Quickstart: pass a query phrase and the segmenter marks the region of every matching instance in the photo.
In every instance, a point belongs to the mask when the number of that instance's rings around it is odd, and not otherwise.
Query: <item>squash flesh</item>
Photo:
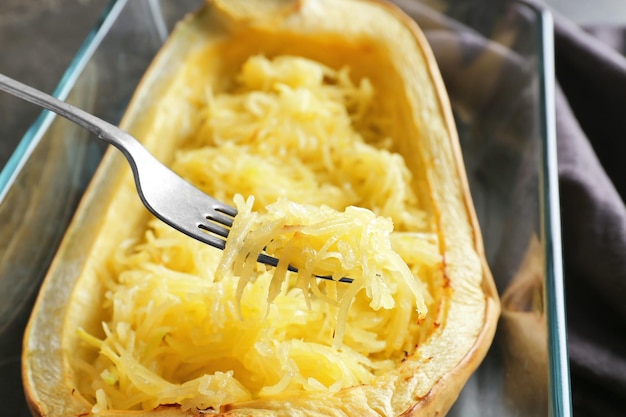
[[[324,202],[345,208],[343,201],[354,201],[392,219],[398,228],[394,240],[405,240],[405,261],[390,247],[392,222],[363,209],[349,208],[344,212],[277,201],[273,220],[286,218],[277,224],[309,224],[309,237],[321,232],[319,247],[336,238],[338,246],[330,248],[335,263],[325,271],[356,279],[352,284],[317,283],[309,274],[304,289],[296,277],[282,277],[288,286],[272,291],[276,272],[254,262],[243,265],[248,256],[238,247],[225,249],[224,257],[233,252],[236,275],[225,267],[215,269],[222,252],[194,241],[155,220],[151,222],[143,240],[122,246],[102,275],[110,278],[106,283],[104,336],[101,340],[82,331],[82,338],[100,353],[93,367],[85,360],[76,365],[79,391],[95,405],[94,410],[152,409],[165,404],[179,404],[183,410],[219,409],[225,404],[300,392],[330,392],[371,382],[376,376],[391,370],[415,350],[429,333],[434,319],[427,319],[425,297],[435,308],[442,290],[442,263],[433,226],[426,223],[423,211],[416,209],[410,174],[401,156],[368,143],[353,127],[367,120],[371,127],[363,130],[374,144],[391,143],[376,127],[375,94],[366,78],[357,90],[345,70],[336,71],[303,58],[283,56],[270,60],[257,55],[245,62],[233,94],[209,95],[198,109],[198,125],[176,156],[172,166],[211,195],[232,201],[234,192],[248,192],[263,201],[274,201],[278,195],[297,200]],[[302,246],[293,248],[286,263],[298,266],[311,259]],[[312,183],[303,194],[301,183],[281,184],[300,170]],[[228,244],[238,239],[237,224],[245,215],[241,202]],[[432,258],[415,257],[410,245],[423,244]],[[258,245],[274,247],[279,234],[272,232]],[[329,197],[328,188],[335,189],[340,198]],[[363,271],[368,264],[378,272]],[[372,236],[360,235],[360,229]]]

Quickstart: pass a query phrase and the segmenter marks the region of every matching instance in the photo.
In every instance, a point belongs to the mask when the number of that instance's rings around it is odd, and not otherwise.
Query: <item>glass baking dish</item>
[[[552,21],[549,13],[524,2],[505,2],[500,6],[457,1],[425,0],[396,0],[397,4],[410,14],[423,29],[435,53],[453,106],[471,188],[483,234],[488,261],[502,297],[503,313],[495,340],[486,359],[464,389],[449,416],[570,416],[571,412],[563,295],[553,98]],[[14,416],[30,416],[22,394],[20,371],[21,337],[39,286],[77,206],[106,148],[82,129],[45,111],[26,134],[0,174],[0,313],[0,397],[7,413]],[[55,95],[113,123],[118,123],[138,82],[177,20],[199,7],[203,0],[116,0],[111,2],[61,80]]]

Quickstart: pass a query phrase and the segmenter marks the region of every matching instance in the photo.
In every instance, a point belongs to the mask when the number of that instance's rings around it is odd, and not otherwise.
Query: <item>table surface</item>
[[[626,7],[624,7],[624,0],[544,0],[549,5],[569,19],[579,24],[586,26],[609,26],[624,25],[626,22]]]

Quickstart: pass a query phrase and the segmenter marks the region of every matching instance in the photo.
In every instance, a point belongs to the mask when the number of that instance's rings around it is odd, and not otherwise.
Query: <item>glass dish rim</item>
[[[539,66],[540,124],[541,144],[540,195],[542,240],[544,245],[545,265],[544,263],[546,304],[547,310],[549,383],[549,410],[551,416],[568,417],[572,414],[570,377],[567,342],[565,294],[563,268],[558,171],[555,96],[554,25],[552,13],[548,10],[526,0],[521,1],[537,14]]]

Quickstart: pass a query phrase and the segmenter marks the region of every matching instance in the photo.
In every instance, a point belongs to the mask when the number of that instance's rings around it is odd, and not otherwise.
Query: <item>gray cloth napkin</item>
[[[626,191],[626,60],[618,51],[560,16],[555,15],[555,55],[557,79],[560,86],[556,104],[563,246],[572,393],[575,416],[622,416],[626,414],[626,209],[624,202]],[[623,40],[623,32],[618,28],[613,28],[617,41]],[[616,42],[615,47],[621,47],[621,42]]]

